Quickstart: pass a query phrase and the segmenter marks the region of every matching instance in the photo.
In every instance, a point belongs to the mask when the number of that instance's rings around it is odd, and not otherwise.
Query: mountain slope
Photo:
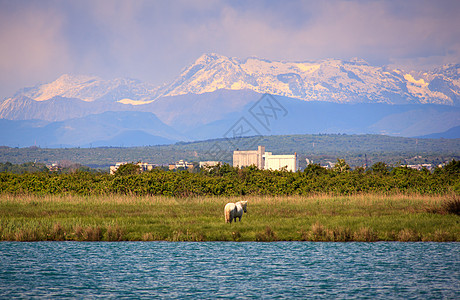
[[[180,140],[187,140],[186,137],[162,122],[153,113],[139,112],[105,112],[105,113],[86,116],[82,118],[69,119],[69,120],[56,122],[30,121],[20,121],[0,120],[0,138],[2,145],[14,147],[23,147],[35,145],[45,147],[79,147],[96,145],[103,146],[115,145],[134,146],[165,144],[170,144]]]
[[[175,143],[177,141],[158,136],[149,134],[142,130],[127,130],[120,133],[115,136],[105,140],[98,140],[82,146],[85,147],[106,147],[115,146],[128,147],[150,145],[166,145]]]
[[[36,101],[25,96],[21,96],[16,98],[10,98],[3,101],[0,105],[0,117],[5,119],[16,120],[23,120],[38,119],[50,121],[61,121],[73,118],[82,117],[91,114],[98,113],[107,109],[108,108],[98,103],[91,102],[89,103],[77,98],[63,98],[59,96],[54,97],[46,101]],[[110,110],[116,110],[116,107],[110,107]]]
[[[420,138],[435,139],[441,139],[439,138],[448,139],[460,139],[460,126],[458,126],[451,128],[444,132],[429,134],[430,135],[419,136]]]
[[[370,103],[344,104],[316,101],[307,102],[286,97],[276,97],[280,107],[285,110],[285,114],[280,114],[276,116],[269,110],[265,110],[270,122],[268,126],[261,126],[260,119],[250,113],[251,107],[260,105],[260,101],[248,103],[241,113],[230,113],[221,119],[189,130],[186,134],[195,140],[224,137],[237,124],[249,129],[253,128],[250,135],[275,135],[329,133],[364,134],[365,133],[412,137],[444,131],[456,126],[460,126],[460,107],[430,104],[426,105],[393,105],[382,103]],[[240,122],[242,116],[246,122]]]
[[[267,103],[261,102],[258,94],[246,91],[218,91],[199,95],[188,95],[160,98],[157,102],[143,106],[144,112],[129,111],[107,112],[57,122],[35,121],[18,121],[0,120],[0,139],[3,145],[14,146],[26,146],[37,145],[56,146],[125,145],[146,145],[167,142],[156,139],[161,137],[171,141],[203,140],[213,138],[231,138],[231,130],[245,124],[238,123],[243,117],[246,123],[246,129],[255,129],[242,135],[306,134],[317,133],[341,133],[354,134],[373,133],[400,136],[421,136],[446,131],[456,126],[460,126],[460,107],[440,105],[393,105],[382,103],[343,104],[317,101],[306,101],[285,97],[275,97],[276,100],[286,113],[276,116],[268,108],[264,108],[270,122],[265,128],[250,110],[254,107],[260,108]],[[153,137],[141,137],[134,143],[132,135],[140,135],[137,130]],[[149,111],[159,111],[160,119]],[[127,142],[121,141],[124,136]]]
[[[83,101],[90,102],[102,99],[109,99],[116,101],[126,98],[145,101],[152,100],[155,96],[158,87],[153,86],[135,79],[119,78],[112,80],[105,80],[95,76],[74,75],[64,74],[54,81],[50,83],[43,84],[39,84],[33,87],[20,90],[15,96],[20,95],[30,98],[36,101],[45,101],[55,97],[70,98],[77,98]]]
[[[163,95],[203,94],[221,89],[238,90],[248,89],[259,93],[267,93],[310,101],[322,101],[342,103],[360,103],[364,102],[401,104],[408,103],[431,103],[453,105],[460,105],[460,65],[446,66],[430,72],[416,73],[382,67],[371,66],[362,60],[356,59],[348,61],[329,59],[316,61],[294,62],[288,62],[270,61],[253,57],[243,60],[231,58],[216,54],[204,54],[195,63],[186,68],[178,78],[159,92]]]
[[[340,103],[438,104],[460,106],[460,64],[443,66],[430,71],[423,72],[407,71],[370,65],[363,60],[355,59],[347,61],[332,59],[298,62],[270,61],[253,57],[245,59],[231,58],[216,54],[205,54],[183,70],[181,74],[171,83],[158,87],[136,80],[119,78],[111,81],[92,76],[81,76],[63,75],[53,82],[19,90],[13,97],[3,100],[0,104],[0,118],[15,119],[25,119],[38,118],[53,121],[107,111],[132,110],[146,111],[145,107],[156,102],[160,99],[184,95],[200,95],[224,90],[249,91],[259,94],[266,93],[309,101],[320,101]],[[43,111],[55,111],[60,113],[52,113]]]

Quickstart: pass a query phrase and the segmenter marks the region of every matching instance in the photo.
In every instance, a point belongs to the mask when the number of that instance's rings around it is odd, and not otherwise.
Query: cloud
[[[40,10],[33,7],[17,7],[11,6],[0,8],[2,12],[0,18],[0,39],[2,42],[0,49],[0,81],[2,86],[8,86],[18,78],[27,82],[31,83],[40,79],[39,77],[33,75],[39,72],[45,77],[50,74],[54,74],[56,68],[60,68],[63,70],[67,68],[72,68],[70,61],[71,58],[67,56],[67,46],[61,32],[63,21],[62,16],[56,10]]]
[[[225,29],[228,42],[245,51],[248,47],[271,58],[305,60],[332,57],[340,58],[361,57],[376,63],[387,63],[391,60],[418,57],[442,56],[449,52],[458,54],[458,42],[460,38],[460,22],[455,12],[460,12],[458,2],[447,1],[434,3],[425,1],[398,1],[324,1],[309,7],[310,2],[302,1],[282,10],[268,10],[264,13],[259,12],[265,8],[259,7],[255,11],[233,12],[224,18]],[[236,36],[231,34],[237,32]]]
[[[0,38],[2,42],[0,49],[0,97],[10,96],[16,89],[40,82],[53,80],[63,73],[92,74],[107,78],[125,76],[137,78],[158,84],[172,80],[184,67],[205,52],[217,52],[228,56],[245,57],[254,55],[270,59],[285,60],[311,60],[325,58],[342,58],[361,57],[374,64],[398,63],[407,65],[460,62],[460,22],[457,17],[460,10],[460,1],[360,1],[302,1],[298,0],[284,1],[217,1],[211,0],[189,1],[182,0],[164,1],[91,1],[87,0],[75,1],[0,1]]]

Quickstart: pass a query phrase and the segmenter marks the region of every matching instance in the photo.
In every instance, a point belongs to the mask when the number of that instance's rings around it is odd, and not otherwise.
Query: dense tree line
[[[32,173],[15,174],[11,172],[0,172],[0,193],[45,195],[50,194],[100,195],[105,194],[150,195],[161,195],[183,197],[198,195],[221,195],[225,196],[244,195],[306,195],[314,193],[330,193],[343,195],[358,193],[412,193],[429,194],[460,193],[460,161],[453,160],[443,168],[438,168],[431,172],[425,169],[419,171],[404,167],[391,167],[382,162],[374,164],[370,169],[358,168],[351,170],[345,161],[339,160],[334,169],[326,169],[316,164],[309,165],[305,170],[297,172],[259,170],[254,167],[239,169],[226,164],[197,172],[179,171],[174,172],[161,169],[140,173],[137,166],[130,164],[124,165],[113,175],[78,170],[72,173],[57,173],[44,171]]]
[[[9,162],[5,162],[7,163],[0,163],[0,172],[9,172],[13,173],[22,174],[27,172],[29,173],[40,172],[44,172],[48,171],[48,169],[45,164],[39,163],[30,162],[21,164],[13,164]]]

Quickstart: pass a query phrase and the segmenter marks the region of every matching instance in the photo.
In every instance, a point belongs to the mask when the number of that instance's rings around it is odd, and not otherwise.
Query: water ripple
[[[456,243],[308,243],[294,242],[272,243],[175,243],[162,242],[106,243],[52,242],[27,243],[1,242],[0,247],[0,298],[192,298],[348,298],[389,298],[426,299],[433,298],[460,299],[460,244]]]

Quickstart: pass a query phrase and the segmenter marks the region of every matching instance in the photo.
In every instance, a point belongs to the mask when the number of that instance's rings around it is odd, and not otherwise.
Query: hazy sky
[[[214,52],[233,57],[243,58],[253,56],[274,60],[291,60],[300,61],[330,58],[348,59],[354,57],[362,58],[375,65],[392,64],[426,66],[448,63],[460,63],[460,1],[414,1],[410,0],[378,1],[298,1],[294,0],[274,1],[222,1],[204,0],[192,1],[88,0],[53,1],[49,0],[24,1],[18,0],[0,0],[0,99],[10,96],[20,88],[54,80],[64,73],[97,75],[107,79],[118,77],[136,78],[158,85],[171,80],[203,53]]]

